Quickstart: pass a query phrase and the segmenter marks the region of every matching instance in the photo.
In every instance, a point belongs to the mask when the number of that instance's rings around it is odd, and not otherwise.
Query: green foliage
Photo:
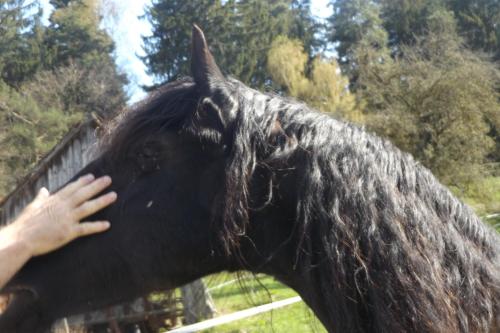
[[[458,31],[462,37],[464,37],[468,47],[474,50],[478,50],[490,53],[495,55],[496,59],[500,59],[500,17],[500,2],[497,0],[402,0],[398,1],[388,0],[374,0],[368,2],[376,2],[381,4],[382,8],[382,16],[385,27],[389,33],[391,45],[396,49],[401,45],[415,43],[415,37],[424,34],[427,28],[426,23],[429,17],[439,10],[449,10],[453,12],[457,20]]]
[[[70,85],[73,89],[66,87],[63,95],[65,99],[63,109],[77,105],[87,108],[85,112],[97,112],[102,116],[109,116],[124,106],[125,102],[124,85],[128,82],[126,76],[119,73],[111,55],[114,49],[114,44],[111,38],[104,30],[99,27],[101,19],[99,12],[100,1],[96,0],[66,0],[62,1],[51,1],[55,8],[49,19],[50,24],[46,31],[44,41],[46,49],[44,60],[45,69],[54,71],[53,78],[46,71],[42,76],[55,83],[54,77],[60,78],[59,85],[63,82]],[[60,68],[66,68],[68,77],[58,70]],[[41,80],[41,74],[35,80]]]
[[[40,22],[42,11],[35,8],[36,3],[23,0],[0,0],[0,79],[12,86],[16,86],[33,75],[39,67],[41,54],[41,32],[42,28]]]
[[[468,46],[475,50],[480,50],[494,54],[497,60],[500,59],[500,2],[497,0],[447,0],[446,2],[451,10],[453,10],[458,21],[458,27],[461,35],[465,37]]]
[[[50,18],[50,24],[47,28],[41,24],[41,10],[36,7],[37,1],[30,2],[23,0],[0,0],[0,91],[0,143],[2,147],[0,154],[0,196],[10,189],[47,152],[51,149],[72,125],[83,118],[85,113],[96,113],[103,117],[109,117],[125,105],[125,97],[123,86],[127,82],[126,77],[118,72],[111,56],[114,46],[111,39],[104,30],[99,28],[100,20],[97,0],[82,0],[52,1],[55,9]]]
[[[498,69],[492,64],[464,48],[455,30],[453,17],[447,11],[438,11],[428,18],[428,33],[416,39],[414,45],[401,47],[403,55],[393,60],[389,58],[382,62],[367,62],[361,69],[359,94],[366,101],[369,114],[368,125],[379,134],[389,138],[402,149],[412,153],[416,158],[429,168],[444,182],[462,188],[474,181],[482,174],[484,164],[493,147],[493,140],[488,135],[491,122],[496,122],[500,113],[499,96],[495,88],[498,78]]]
[[[427,26],[427,19],[435,12],[444,8],[444,0],[400,0],[396,1],[390,0],[375,0],[382,5],[382,16],[386,30],[388,31],[390,44],[394,46],[409,44],[414,43],[415,37],[425,33]]]
[[[44,154],[58,142],[71,125],[82,118],[82,113],[75,113],[68,115],[55,108],[40,108],[37,102],[29,95],[17,91],[0,81],[0,145],[2,149],[0,153],[0,197],[8,192],[35,164],[40,158]]]
[[[272,44],[271,48],[268,53],[267,66],[273,80],[280,85],[291,95],[306,102],[310,105],[324,112],[330,112],[345,119],[358,122],[362,122],[362,115],[357,106],[355,98],[347,89],[348,84],[348,80],[341,75],[337,62],[333,59],[324,59],[319,55],[312,61],[311,70],[308,76],[306,76],[306,69],[308,60],[308,56],[305,52],[299,40],[291,40],[284,36],[279,36]]]
[[[37,103],[40,108],[45,109],[54,108],[61,111],[67,115],[71,115],[75,113],[94,113],[104,118],[112,116],[124,106],[125,102],[123,94],[123,88],[118,80],[110,80],[109,77],[115,74],[112,65],[99,63],[89,68],[79,63],[70,62],[68,66],[60,67],[54,70],[47,70],[37,73],[33,79],[22,87],[23,92],[30,95]]]
[[[45,41],[47,52],[45,59],[46,67],[51,68],[68,65],[70,61],[79,61],[86,66],[90,66],[96,63],[108,61],[114,48],[113,42],[110,36],[103,30],[99,28],[100,19],[99,14],[98,0],[74,0],[72,1],[52,1],[55,8],[50,17],[50,24],[46,32]]]
[[[300,38],[311,48],[314,44],[314,34],[316,27],[311,17],[308,1],[275,0],[271,1],[255,0],[226,1],[198,0],[156,0],[147,11],[146,18],[153,24],[153,35],[144,38],[144,44],[147,55],[143,59],[150,73],[160,81],[167,81],[177,77],[190,74],[188,53],[190,49],[192,24],[195,23],[202,27],[220,67],[228,73],[253,86],[261,87],[269,83],[270,78],[266,70],[266,60],[264,56],[277,35],[287,35]]]
[[[340,63],[355,66],[354,55],[354,50],[358,45],[362,41],[375,48],[382,48],[386,46],[388,37],[386,31],[382,25],[383,23],[380,14],[380,6],[376,3],[370,0],[338,0],[330,2],[334,9],[333,15],[329,19],[331,32],[329,40],[338,43],[337,50]]]

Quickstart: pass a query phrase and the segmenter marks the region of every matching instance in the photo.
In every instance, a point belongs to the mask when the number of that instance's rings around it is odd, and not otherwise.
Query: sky
[[[110,34],[116,43],[115,60],[120,70],[128,75],[130,82],[126,88],[127,92],[130,97],[128,102],[131,104],[140,100],[145,96],[145,92],[141,89],[141,85],[149,85],[153,83],[154,79],[146,73],[146,68],[139,56],[144,55],[141,36],[146,36],[151,34],[151,27],[147,21],[138,17],[144,15],[144,9],[150,4],[150,0],[102,0],[108,12],[117,14],[103,22],[103,26]],[[327,5],[330,0],[311,0],[311,9],[314,16],[323,19],[331,15],[332,8]],[[41,0],[45,18],[46,20],[50,14],[51,7],[48,0]]]

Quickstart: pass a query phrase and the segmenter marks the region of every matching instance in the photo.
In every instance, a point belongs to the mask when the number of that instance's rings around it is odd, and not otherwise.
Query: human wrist
[[[15,253],[15,255],[26,259],[26,260],[32,257],[32,251],[27,240],[23,235],[22,230],[19,229],[17,225],[11,224],[0,230],[0,251],[6,251],[10,252]]]
[[[24,257],[31,258],[33,255],[33,251],[30,245],[30,241],[28,240],[27,233],[22,222],[19,219],[0,230],[0,249],[12,249],[17,254]]]

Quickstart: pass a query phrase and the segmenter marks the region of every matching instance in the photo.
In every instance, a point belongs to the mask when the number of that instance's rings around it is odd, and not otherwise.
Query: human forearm
[[[30,251],[27,245],[22,241],[18,240],[11,227],[8,226],[0,230],[0,289],[4,287],[5,285],[16,273],[31,257]]]

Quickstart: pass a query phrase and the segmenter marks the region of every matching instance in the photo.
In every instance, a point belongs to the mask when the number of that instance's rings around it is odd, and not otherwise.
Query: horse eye
[[[146,158],[151,158],[158,157],[159,155],[159,151],[157,147],[155,147],[148,145],[144,145],[141,150],[136,153],[137,157]]]

